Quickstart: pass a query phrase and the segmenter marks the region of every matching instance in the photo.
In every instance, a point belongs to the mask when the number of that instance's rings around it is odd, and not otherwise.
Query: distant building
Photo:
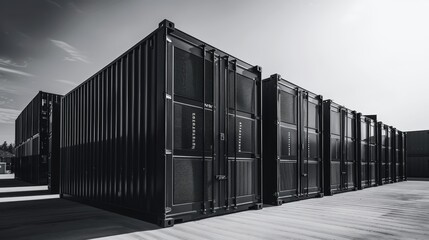
[[[2,162],[6,163],[6,171],[11,171],[11,165],[12,159],[15,155],[9,152],[2,150],[0,150],[0,162]]]

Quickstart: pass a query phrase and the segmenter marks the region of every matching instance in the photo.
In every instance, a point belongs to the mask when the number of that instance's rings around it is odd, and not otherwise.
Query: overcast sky
[[[155,29],[165,17],[174,22],[178,28],[214,46],[255,65],[263,66],[263,78],[279,72],[286,79],[347,107],[366,114],[378,114],[380,120],[401,130],[429,129],[429,0],[305,0],[287,1],[283,0],[261,1],[251,0],[243,1],[203,0],[187,1],[89,0],[85,1],[47,0],[0,0],[0,141],[14,142],[14,121],[18,115],[39,90],[62,94],[66,93],[124,52]]]

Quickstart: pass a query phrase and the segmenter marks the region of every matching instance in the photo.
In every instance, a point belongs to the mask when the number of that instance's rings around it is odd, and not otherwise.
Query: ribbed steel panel
[[[357,155],[358,153],[357,162],[358,188],[361,189],[377,185],[378,174],[377,153],[376,125],[376,121],[375,121],[369,117],[364,116],[360,113],[358,113],[357,118],[357,134],[358,148]]]
[[[51,108],[54,105],[59,106],[62,96],[56,94],[48,93],[40,91],[24,109],[15,121],[15,148],[16,156],[13,162],[13,167],[16,178],[35,184],[47,184],[52,193],[58,192],[58,176],[54,182],[48,180],[50,174],[59,175],[59,168],[51,168],[51,165],[59,166],[59,158],[58,153],[54,159],[50,153],[59,151],[59,141],[54,141],[49,148],[49,137],[53,134],[59,134],[59,130],[58,126],[54,129],[50,126],[59,124],[59,108],[57,107],[54,112]],[[49,121],[49,116],[54,114],[57,116],[55,122]]]
[[[397,160],[398,170],[397,175],[398,181],[404,181],[406,180],[406,176],[405,167],[406,169],[405,162],[405,138],[406,134],[404,132],[400,131],[398,131],[398,135],[397,139],[398,143],[398,156]]]
[[[380,175],[379,180],[379,184],[385,184],[390,183],[394,181],[394,166],[395,168],[394,161],[395,150],[394,143],[394,128],[385,124],[378,122],[378,137],[379,141],[378,142],[378,155],[380,160],[379,167],[379,173]]]
[[[322,135],[322,103],[323,99],[321,95],[317,95],[283,79],[278,74],[274,74],[270,78],[263,80],[263,98],[264,133],[263,137],[264,151],[264,203],[279,205],[285,202],[292,201],[310,197],[323,196],[323,165],[322,158],[323,154]]]
[[[325,195],[330,195],[341,192],[353,190],[356,190],[358,186],[357,181],[358,180],[357,173],[358,145],[360,144],[357,138],[357,124],[359,120],[357,117],[357,113],[333,102],[332,100],[325,100],[324,103],[324,159],[324,189]]]
[[[422,130],[420,131],[410,131],[406,133],[405,144],[405,154],[406,158],[405,165],[406,177],[415,178],[429,178],[429,130]]]
[[[252,208],[261,208],[262,175],[261,146],[261,72],[259,67],[250,65],[176,29],[173,23],[166,20],[161,22],[158,29],[100,71],[66,95],[62,103],[61,134],[61,195],[67,197],[144,219],[166,227],[174,223]]]

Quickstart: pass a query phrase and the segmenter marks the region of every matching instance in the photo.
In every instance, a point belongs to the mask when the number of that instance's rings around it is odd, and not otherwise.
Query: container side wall
[[[429,129],[424,131],[417,131],[407,132],[404,136],[404,166],[405,178],[429,178]]]
[[[163,81],[164,52],[163,47],[165,38],[162,31],[156,31],[92,77],[68,94],[62,103],[61,150],[61,194],[102,207],[123,211],[144,219],[156,221],[161,217],[164,210],[162,206],[164,189],[163,157],[165,153],[160,150],[163,146],[164,135],[158,129],[163,127],[163,105],[164,91],[158,81]]]
[[[50,155],[49,132],[49,121],[48,117],[49,107],[52,103],[51,99],[58,99],[62,96],[44,92],[39,92],[26,107],[21,113],[16,120],[15,130],[16,134],[15,148],[16,156],[14,164],[15,177],[22,180],[35,184],[48,184],[48,167],[49,169],[48,156]]]

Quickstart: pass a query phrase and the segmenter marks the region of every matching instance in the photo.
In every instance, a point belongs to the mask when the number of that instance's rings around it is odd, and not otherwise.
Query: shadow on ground
[[[15,179],[0,179],[0,187],[17,187],[30,186],[34,186],[36,185],[26,182]]]
[[[36,196],[45,195],[49,195],[51,194],[49,190],[41,190],[43,191],[37,190],[39,191],[32,191],[14,192],[0,192],[0,198],[7,197],[13,197],[30,196]]]
[[[0,239],[84,239],[100,237],[104,237],[139,231],[153,230],[158,228],[157,226],[140,220],[124,216],[75,202],[63,199],[54,199],[50,200],[39,200],[19,202],[0,203]]]

